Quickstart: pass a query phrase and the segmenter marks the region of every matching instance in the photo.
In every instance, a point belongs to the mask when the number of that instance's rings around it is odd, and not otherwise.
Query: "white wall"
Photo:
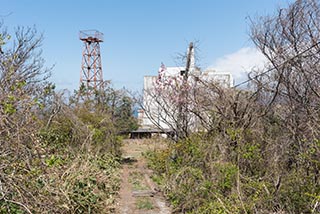
[[[143,103],[150,115],[147,115],[145,111],[139,116],[140,118],[141,124],[140,128],[145,129],[157,129],[159,128],[152,123],[155,122],[163,129],[171,129],[166,123],[170,120],[161,109],[157,103],[153,103],[151,94],[155,93],[155,84],[158,76],[144,76],[144,92]],[[217,72],[213,70],[207,70],[201,73],[200,71],[193,68],[194,69],[190,69],[193,74],[198,76],[201,79],[207,81],[214,81],[219,83],[224,87],[233,87],[234,82],[233,78],[231,74],[227,72]],[[180,75],[180,71],[185,69],[182,67],[167,67],[165,71],[165,76],[176,76]],[[152,118],[151,121],[148,116]],[[166,117],[168,119],[162,119]]]

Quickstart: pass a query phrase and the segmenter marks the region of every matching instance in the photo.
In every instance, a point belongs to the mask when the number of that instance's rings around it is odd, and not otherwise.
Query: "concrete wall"
[[[143,103],[149,113],[147,115],[145,111],[141,111],[138,117],[141,122],[140,128],[145,129],[153,129],[160,128],[153,124],[155,121],[161,129],[170,129],[170,126],[167,125],[165,121],[166,120],[170,122],[170,119],[162,119],[167,117],[166,116],[157,103],[152,102],[153,98],[152,98],[151,94],[154,94],[155,90],[155,84],[158,76],[144,76],[144,92]],[[203,72],[194,68],[190,68],[190,76],[193,75],[205,81],[212,81],[217,82],[223,86],[227,88],[229,87],[233,87],[234,82],[233,78],[231,74],[226,72],[222,73],[223,72],[217,72],[213,70],[207,70]],[[171,77],[180,75],[180,71],[185,69],[182,67],[167,67],[165,71],[165,76]]]

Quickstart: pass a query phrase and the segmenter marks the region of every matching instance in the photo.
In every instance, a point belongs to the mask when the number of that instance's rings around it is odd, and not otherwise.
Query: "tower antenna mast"
[[[84,43],[82,54],[82,59],[80,75],[80,93],[82,93],[88,97],[92,97],[96,92],[103,90],[103,76],[101,60],[100,43],[103,42],[103,33],[96,30],[84,30],[79,32],[79,39]]]

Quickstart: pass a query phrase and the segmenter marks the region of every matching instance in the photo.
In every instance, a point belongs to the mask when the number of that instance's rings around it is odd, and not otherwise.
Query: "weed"
[[[146,210],[150,210],[154,209],[154,205],[152,203],[149,198],[143,197],[144,198],[139,198],[136,202],[136,207],[139,209]]]
[[[142,173],[135,171],[131,172],[130,171],[129,177],[129,181],[133,186],[133,190],[148,190],[148,188],[143,182],[144,179]]]

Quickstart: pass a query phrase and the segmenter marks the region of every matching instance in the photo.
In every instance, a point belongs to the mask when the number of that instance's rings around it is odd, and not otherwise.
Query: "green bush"
[[[320,166],[316,154],[318,152],[317,141],[301,155],[299,160],[301,165],[293,170],[286,169],[285,161],[276,167],[283,168],[282,172],[275,168],[273,160],[268,158],[272,157],[272,153],[265,154],[268,146],[275,146],[264,142],[259,136],[254,136],[254,131],[237,133],[232,139],[227,136],[226,141],[221,141],[221,135],[217,134],[208,138],[208,134],[202,137],[198,134],[187,139],[171,144],[167,149],[150,151],[145,155],[148,160],[148,166],[155,171],[154,179],[159,181],[166,196],[173,206],[175,212],[198,213],[270,213],[270,210],[277,211],[285,211],[289,213],[310,213],[319,200],[320,186],[316,182],[318,178],[317,171],[309,171]],[[228,145],[228,139],[232,142],[237,141],[236,148],[232,143]],[[225,154],[220,151],[232,151]]]

